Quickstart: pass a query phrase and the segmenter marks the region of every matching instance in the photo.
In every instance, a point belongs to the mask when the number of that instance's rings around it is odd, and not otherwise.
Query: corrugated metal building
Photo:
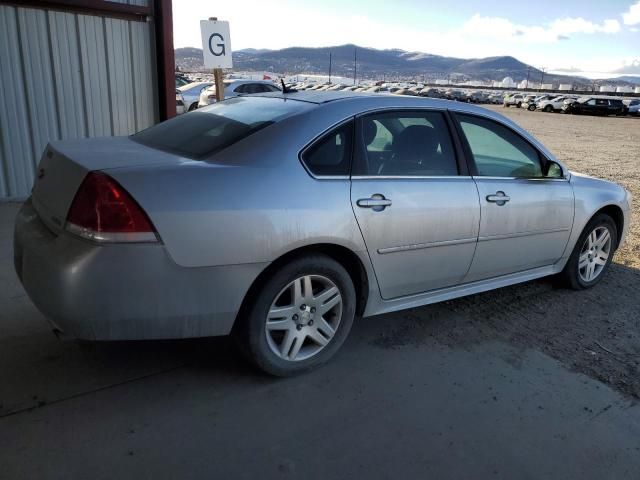
[[[24,198],[29,194],[40,155],[48,141],[69,138],[131,134],[171,115],[171,105],[175,114],[175,81],[173,77],[173,54],[170,1],[136,0],[113,2],[90,0],[84,2],[68,1],[7,2],[0,0],[0,199]],[[158,38],[157,32],[170,38]]]

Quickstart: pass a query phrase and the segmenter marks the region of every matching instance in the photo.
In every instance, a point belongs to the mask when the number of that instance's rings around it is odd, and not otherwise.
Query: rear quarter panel
[[[323,118],[306,115],[289,119],[260,131],[204,162],[192,162],[174,166],[115,169],[108,172],[130,192],[147,212],[173,260],[181,266],[192,267],[268,262],[293,249],[314,243],[331,243],[344,246],[358,253],[366,250],[350,204],[350,183],[348,179],[316,180],[308,174],[298,159],[298,153],[311,138],[339,120],[340,115]]]

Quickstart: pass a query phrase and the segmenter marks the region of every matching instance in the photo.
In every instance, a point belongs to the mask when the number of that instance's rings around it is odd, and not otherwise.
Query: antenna
[[[282,93],[284,94],[287,93],[292,93],[297,92],[297,90],[290,88],[286,87],[286,85],[283,78],[281,78]]]

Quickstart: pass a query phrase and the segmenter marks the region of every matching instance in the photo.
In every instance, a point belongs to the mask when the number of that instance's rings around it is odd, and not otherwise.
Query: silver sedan
[[[355,316],[363,317],[430,304],[551,275],[574,290],[592,287],[602,279],[629,227],[630,194],[616,184],[571,172],[534,138],[503,116],[472,105],[431,99],[338,92],[299,92],[241,96],[172,119],[129,137],[74,140],[49,144],[42,156],[32,194],[17,216],[15,231],[15,268],[28,294],[56,330],[68,336],[90,340],[165,339],[233,334],[248,357],[260,368],[276,376],[303,372],[328,360],[346,340]]]

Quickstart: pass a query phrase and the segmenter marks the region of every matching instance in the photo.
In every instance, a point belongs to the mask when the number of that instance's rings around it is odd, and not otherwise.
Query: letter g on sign
[[[218,33],[214,33],[210,35],[208,45],[209,43],[209,50],[214,56],[218,56],[225,55],[225,49],[224,38]],[[221,43],[214,44],[214,41],[223,42]],[[215,50],[214,47],[218,47]]]

